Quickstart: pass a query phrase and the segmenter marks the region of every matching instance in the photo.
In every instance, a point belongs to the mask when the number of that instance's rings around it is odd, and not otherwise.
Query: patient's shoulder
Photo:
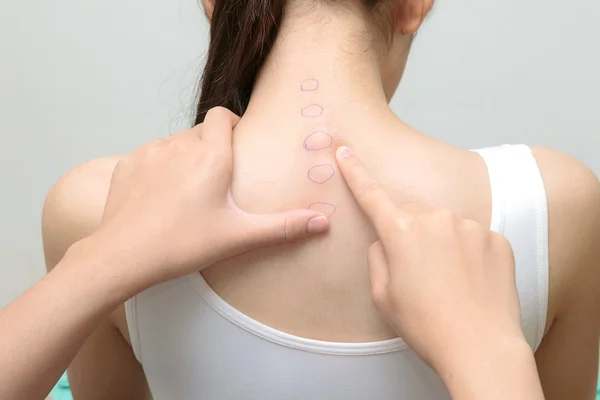
[[[598,214],[595,206],[600,205],[600,183],[593,171],[582,162],[573,157],[563,153],[545,148],[532,148],[533,152],[541,172],[548,196],[549,206],[572,216],[583,222],[590,219],[581,217]]]
[[[93,233],[100,224],[113,171],[120,157],[106,157],[92,160],[75,168],[66,174],[52,187],[47,196],[44,204],[42,220],[42,233],[47,269],[52,269],[62,258],[69,247],[74,243]]]
[[[533,148],[533,152],[539,167],[547,193],[549,222],[550,289],[551,303],[557,303],[554,309],[554,315],[561,312],[561,308],[569,305],[568,299],[580,296],[576,293],[585,293],[584,288],[600,274],[600,270],[597,266],[600,255],[600,247],[597,242],[600,235],[600,183],[594,173],[582,162],[566,154],[544,148]]]
[[[597,239],[593,234],[599,234],[600,224],[600,183],[593,171],[580,161],[564,153],[543,148],[534,148],[533,152],[541,172],[547,194],[550,230],[551,236],[550,241],[561,238],[559,243],[566,244],[568,249],[575,250],[574,246],[591,246]],[[582,253],[576,254],[572,257],[586,256]]]

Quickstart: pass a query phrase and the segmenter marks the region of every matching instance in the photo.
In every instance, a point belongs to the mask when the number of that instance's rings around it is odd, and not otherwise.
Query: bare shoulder
[[[549,214],[550,281],[550,298],[549,317],[559,314],[575,301],[585,295],[585,289],[593,282],[595,286],[600,275],[600,247],[597,243],[600,237],[600,183],[594,173],[582,162],[566,154],[544,148],[534,148],[533,152],[538,164],[546,188]]]
[[[575,399],[588,399],[594,396],[596,388],[598,360],[598,338],[600,334],[600,321],[597,317],[600,310],[600,264],[600,247],[597,243],[600,237],[600,184],[594,173],[581,162],[566,154],[542,148],[534,148],[533,153],[538,163],[547,192],[549,219],[549,297],[546,333],[536,353],[536,360],[546,400]]]
[[[567,154],[545,148],[541,148],[537,147],[532,149],[533,152],[542,174],[550,202],[556,202],[562,205],[570,205],[570,211],[575,211],[593,212],[598,210],[580,210],[581,206],[600,205],[600,183],[593,171],[582,162]]]
[[[75,168],[66,174],[52,187],[47,196],[44,204],[42,220],[42,232],[47,269],[51,270],[62,258],[69,247],[74,243],[93,233],[99,227],[114,168],[121,157],[106,157],[92,160]]]
[[[107,157],[93,160],[81,165],[64,175],[49,191],[44,205],[42,223],[43,242],[47,269],[53,269],[71,245],[95,232],[100,224],[114,169],[121,157]],[[70,384],[75,398],[98,398],[100,392],[102,398],[128,399],[149,398],[147,386],[143,371],[131,350],[124,307],[122,304],[104,320],[100,322],[81,348],[68,369]]]

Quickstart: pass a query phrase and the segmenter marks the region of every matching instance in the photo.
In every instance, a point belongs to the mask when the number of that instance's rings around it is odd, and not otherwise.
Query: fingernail
[[[321,216],[310,219],[307,224],[307,232],[310,234],[315,234],[324,232],[328,230],[329,226],[329,221],[327,217],[323,216]]]
[[[339,156],[345,159],[349,158],[353,153],[351,149],[345,146],[341,146],[338,150],[338,152]]]

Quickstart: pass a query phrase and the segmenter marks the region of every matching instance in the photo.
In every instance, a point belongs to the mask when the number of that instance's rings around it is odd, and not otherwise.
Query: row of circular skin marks
[[[312,152],[322,150],[330,147],[333,142],[333,137],[328,133],[320,129],[309,134],[304,140],[303,147],[306,151]],[[331,164],[319,164],[313,166],[308,170],[307,177],[309,180],[317,184],[324,184],[334,176],[335,170]],[[317,118],[323,115],[324,111],[323,106],[313,103],[306,106],[301,109],[301,115],[306,118]],[[313,209],[321,212],[330,217],[336,212],[336,205],[325,202],[314,202],[309,205],[308,209]],[[319,82],[315,79],[307,79],[301,82],[301,92],[315,92],[319,87]]]

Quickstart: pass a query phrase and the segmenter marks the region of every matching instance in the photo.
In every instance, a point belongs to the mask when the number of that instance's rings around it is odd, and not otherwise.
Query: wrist
[[[476,338],[462,338],[459,340],[449,342],[445,344],[447,351],[441,352],[443,356],[437,358],[433,364],[433,368],[440,374],[448,373],[448,371],[454,371],[458,369],[477,369],[479,365],[484,364],[489,360],[505,355],[516,355],[523,356],[533,352],[522,336],[515,336],[495,334],[486,334],[482,333]]]
[[[76,284],[85,285],[90,294],[98,295],[110,306],[117,306],[144,289],[139,287],[134,273],[135,269],[130,260],[121,252],[98,234],[94,234],[77,242],[70,247],[57,267],[69,271],[77,280]]]
[[[447,357],[434,368],[454,398],[477,399],[488,393],[494,392],[498,396],[490,398],[535,399],[544,397],[536,397],[535,393],[541,393],[533,351],[521,335],[514,336],[506,335],[490,335],[476,340],[466,341],[456,347],[456,351],[449,351],[452,357]]]

